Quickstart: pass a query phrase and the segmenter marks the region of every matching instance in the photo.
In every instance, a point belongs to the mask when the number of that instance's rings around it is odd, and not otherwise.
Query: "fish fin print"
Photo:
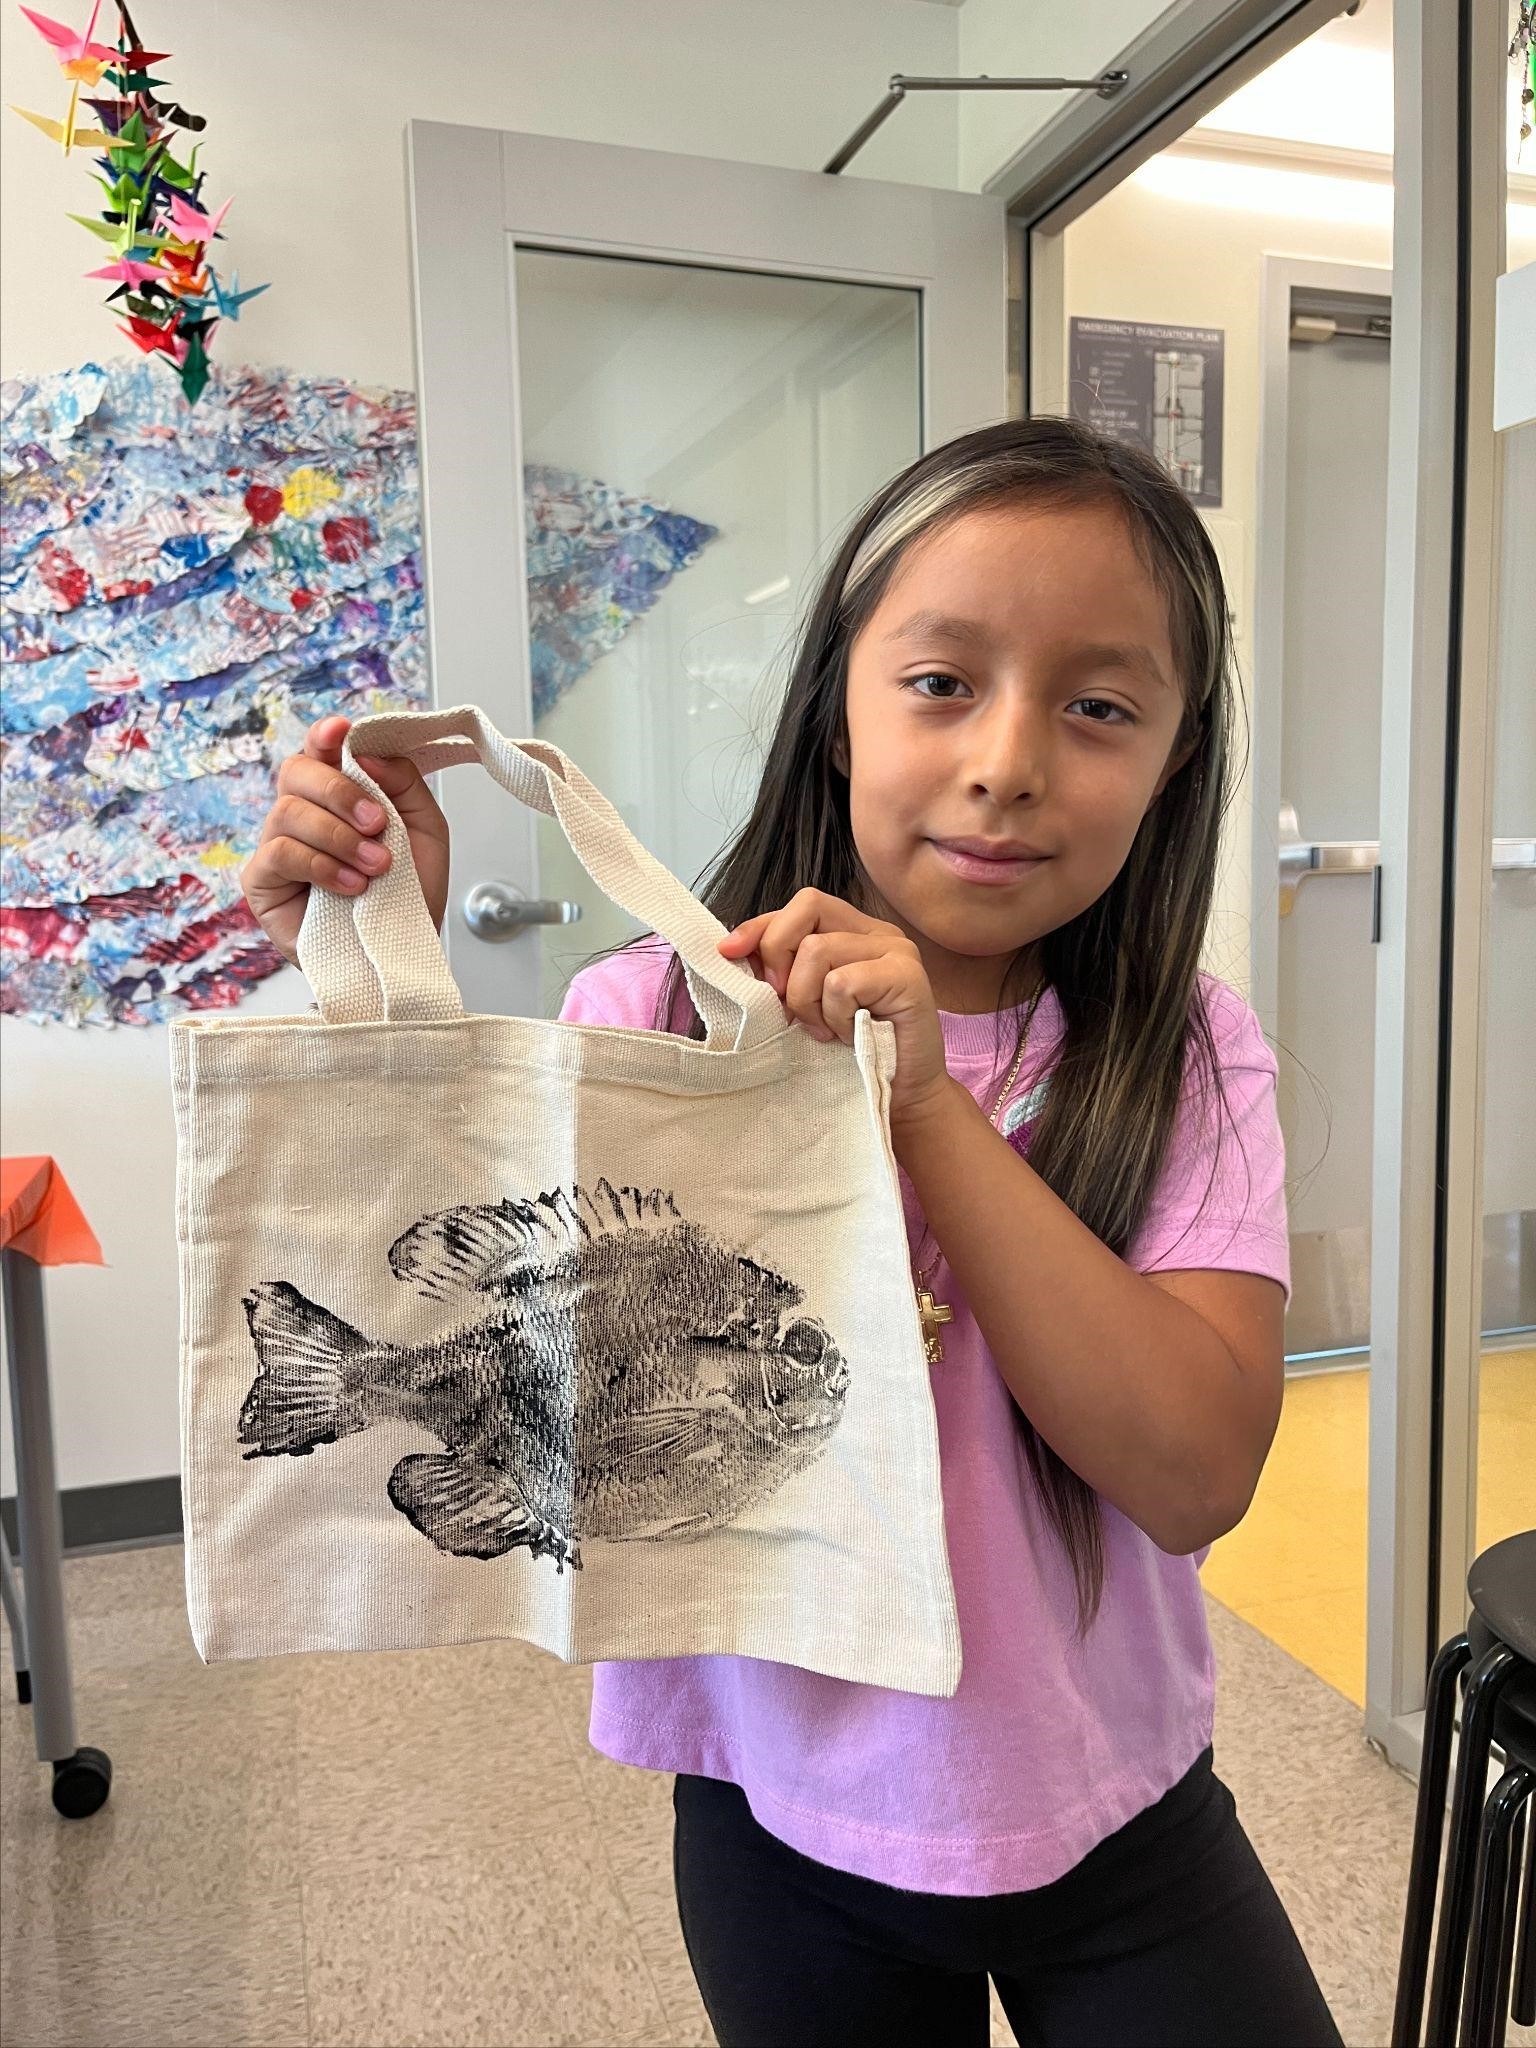
[[[257,1283],[242,1300],[260,1367],[240,1411],[239,1442],[255,1446],[243,1456],[306,1455],[316,1447],[366,1427],[369,1421],[367,1362],[378,1350],[356,1329],[314,1303],[288,1282]]]
[[[604,1176],[589,1190],[578,1184],[543,1192],[531,1199],[464,1205],[431,1214],[406,1230],[389,1249],[388,1260],[394,1275],[428,1297],[438,1299],[479,1295],[505,1287],[520,1275],[547,1270],[560,1256],[601,1235],[638,1230],[670,1230],[683,1220],[670,1193],[662,1189],[617,1188]]]
[[[483,1460],[461,1456],[417,1453],[402,1458],[389,1476],[388,1489],[391,1501],[438,1549],[450,1555],[493,1560],[522,1545],[535,1556],[552,1556],[560,1572],[568,1561],[576,1569],[582,1568],[578,1547],[569,1537],[532,1511],[513,1477]]]
[[[645,1190],[629,1185],[617,1188],[604,1175],[588,1190],[577,1184],[568,1205],[583,1221],[584,1228],[594,1225],[601,1230],[629,1229],[651,1223],[667,1226],[682,1219],[673,1198],[667,1191],[657,1188]],[[567,1200],[562,1189],[558,1194],[539,1198],[550,1203]]]
[[[699,1445],[706,1435],[705,1418],[698,1408],[672,1406],[655,1407],[620,1417],[603,1435],[595,1450],[595,1463],[606,1466],[620,1466],[685,1457]]]
[[[788,1277],[747,1254],[738,1254],[738,1263],[743,1270],[757,1277],[770,1291],[775,1302],[784,1309],[800,1306],[806,1298],[804,1289]]]
[[[597,1237],[641,1231],[671,1231],[684,1220],[671,1194],[660,1188],[643,1189],[630,1185],[617,1187],[604,1175],[589,1189],[578,1183],[541,1193],[531,1201],[512,1205],[529,1226],[543,1235],[545,1260]]]
[[[522,1213],[526,1205],[505,1201],[498,1204],[462,1205],[426,1216],[408,1229],[391,1245],[387,1257],[393,1274],[429,1298],[440,1299],[491,1292],[520,1271],[539,1265],[541,1256],[531,1220]]]
[[[466,1202],[457,1208],[441,1208],[399,1235],[389,1249],[389,1271],[435,1301],[457,1294],[488,1294],[529,1272],[544,1272],[564,1254],[597,1237],[624,1231],[671,1231],[683,1218],[666,1188],[616,1188],[605,1176],[591,1187],[554,1188],[525,1202]]]

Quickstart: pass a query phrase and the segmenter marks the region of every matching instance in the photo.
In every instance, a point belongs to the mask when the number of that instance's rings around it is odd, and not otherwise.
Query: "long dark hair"
[[[1193,750],[1146,813],[1126,861],[1110,887],[1086,911],[1014,955],[1000,989],[999,1010],[1020,1004],[1032,981],[1055,991],[1066,1029],[1029,1148],[1030,1165],[1109,1249],[1123,1255],[1145,1215],[1186,1085],[1220,1093],[1214,1045],[1196,977],[1215,886],[1220,824],[1230,797],[1233,703],[1231,627],[1218,561],[1201,521],[1182,491],[1151,457],[1066,418],[1030,417],[985,426],[924,454],[875,493],[854,519],[821,582],[802,628],[752,813],[694,885],[699,898],[729,927],[812,886],[858,904],[868,889],[850,826],[848,780],[834,764],[838,741],[848,747],[845,706],[849,651],[911,544],[963,514],[998,501],[1115,507],[1167,601],[1185,712],[1176,746]],[[1016,1410],[1031,1471],[1073,1568],[1082,1629],[1093,1619],[1103,1589],[1104,1553],[1098,1496]],[[656,1027],[705,1036],[674,953],[657,999]],[[1019,1049],[1029,1013],[1008,1048],[998,1047],[999,1073]]]

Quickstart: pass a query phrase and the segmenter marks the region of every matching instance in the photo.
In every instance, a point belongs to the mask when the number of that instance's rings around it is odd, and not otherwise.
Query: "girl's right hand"
[[[239,875],[248,905],[275,949],[296,966],[298,937],[311,885],[346,896],[358,896],[372,877],[389,869],[391,855],[378,839],[386,821],[382,811],[339,766],[342,743],[351,721],[342,715],[328,715],[309,728],[303,752],[284,758],[277,777],[278,794],[266,817],[258,847]],[[449,874],[449,826],[418,768],[409,759],[359,756],[359,763],[389,796],[407,829],[412,856],[428,908],[439,930],[445,913]]]

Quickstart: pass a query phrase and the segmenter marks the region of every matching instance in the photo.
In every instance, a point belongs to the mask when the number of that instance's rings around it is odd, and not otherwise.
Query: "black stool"
[[[1524,2026],[1536,2020],[1536,1830],[1527,1853],[1527,1804],[1536,1790],[1536,1530],[1497,1543],[1474,1562],[1467,1580],[1471,1610],[1467,1632],[1444,1644],[1431,1669],[1392,2048],[1419,2048],[1458,1678],[1467,1666],[1445,1881],[1429,1996],[1428,2048],[1498,2048],[1510,2013]],[[1484,1802],[1491,1745],[1501,1748],[1508,1768]]]

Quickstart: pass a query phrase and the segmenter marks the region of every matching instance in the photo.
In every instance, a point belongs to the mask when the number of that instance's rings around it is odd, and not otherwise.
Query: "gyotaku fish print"
[[[441,1337],[411,1347],[374,1340],[282,1280],[257,1283],[243,1300],[260,1368],[238,1414],[244,1456],[305,1456],[383,1418],[406,1418],[432,1432],[443,1450],[402,1456],[387,1479],[391,1503],[444,1553],[493,1560],[516,1548],[579,1566],[581,1541],[700,1538],[766,1497],[821,1453],[843,1414],[849,1367],[826,1325],[804,1309],[804,1289],[681,1214],[671,1194],[601,1180],[524,1199],[456,1207],[422,1218],[388,1247],[393,1276],[453,1312]]]

